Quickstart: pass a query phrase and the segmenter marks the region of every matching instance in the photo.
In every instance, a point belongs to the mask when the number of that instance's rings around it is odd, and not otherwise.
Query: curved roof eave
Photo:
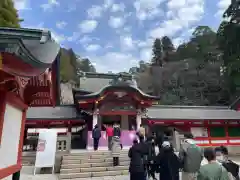
[[[53,39],[52,40],[51,32],[47,30],[30,29],[24,28],[5,28],[1,27],[0,30],[1,43],[7,43],[12,42],[10,43],[16,44],[20,47],[24,55],[14,53],[17,57],[18,55],[24,62],[28,61],[31,65],[39,67],[39,66],[45,68],[52,64],[56,57],[60,49],[60,45]]]
[[[108,85],[110,86],[106,86],[102,88],[102,89],[97,92],[85,95],[78,95],[77,92],[82,90],[73,89],[74,95],[75,93],[75,98],[84,99],[92,98],[96,98],[100,97],[104,92],[114,89],[112,90],[120,91],[124,91],[131,90],[135,92],[136,93],[140,94],[141,97],[142,95],[142,97],[154,100],[160,100],[160,97],[154,96],[149,95],[141,91],[140,89],[133,86],[129,86],[115,85]]]

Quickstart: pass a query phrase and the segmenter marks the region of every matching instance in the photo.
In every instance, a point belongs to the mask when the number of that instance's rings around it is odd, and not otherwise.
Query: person
[[[121,135],[121,129],[119,125],[118,124],[114,124],[113,129],[113,136],[118,136],[120,139]]]
[[[191,133],[184,135],[185,139],[181,142],[181,147],[179,153],[179,157],[182,164],[183,169],[182,170],[182,179],[185,180],[196,180],[198,170],[200,169],[201,163],[203,159],[202,151],[200,147],[196,145],[196,144]]]
[[[111,146],[113,159],[113,166],[118,166],[119,164],[119,158],[121,149],[120,142],[120,137],[116,136],[113,136],[112,138],[112,142]]]
[[[93,141],[94,151],[98,150],[99,142],[100,137],[101,139],[101,131],[97,124],[94,126],[93,132],[92,130],[92,135]]]
[[[107,125],[109,126],[106,126],[106,133],[108,141],[108,150],[111,150],[111,146],[113,134],[113,127],[111,125]]]
[[[145,136],[146,132],[144,127],[141,123],[140,126],[139,130],[138,128],[137,135],[139,136],[139,140],[141,136],[142,137],[145,139]]]
[[[158,153],[155,164],[160,174],[159,177],[159,179],[164,180],[179,180],[179,170],[181,166],[181,165],[180,161],[178,157],[174,152],[174,150],[172,146],[169,141],[164,141],[162,144],[161,152]],[[183,180],[185,180],[184,178]]]
[[[227,147],[223,146],[219,146],[221,147],[217,147],[215,148],[216,158],[217,162],[221,164],[228,172],[229,178],[231,179],[238,180],[240,179],[239,176],[239,165],[234,162],[233,161],[229,159],[228,155],[228,151]]]
[[[199,171],[197,175],[197,180],[230,180],[227,170],[216,161],[216,156],[215,152],[213,148],[209,147],[204,149],[204,157],[207,159],[208,163],[200,167]]]
[[[147,173],[149,178],[151,177],[154,179],[152,180],[156,180],[155,173],[156,169],[155,164],[156,155],[155,146],[154,137],[152,136],[153,137],[149,137],[147,138],[148,146],[149,149],[148,150],[147,168]]]
[[[129,171],[130,175],[130,180],[146,180],[145,173],[144,165],[143,161],[144,149],[143,144],[140,143],[139,144],[137,139],[134,139],[132,147],[130,148],[128,152],[128,156],[130,159]]]
[[[163,136],[162,132],[158,132],[155,137],[155,142],[158,147],[160,153],[162,145],[164,137]]]

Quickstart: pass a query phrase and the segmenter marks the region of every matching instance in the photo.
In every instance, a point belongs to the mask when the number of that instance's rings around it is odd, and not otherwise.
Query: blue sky
[[[73,48],[76,53],[82,57],[88,57],[96,68],[98,72],[106,72],[111,71],[113,72],[126,71],[131,67],[137,65],[140,60],[149,61],[151,57],[151,48],[154,38],[161,37],[165,35],[170,36],[176,46],[180,43],[188,40],[194,28],[199,25],[207,25],[216,30],[221,20],[221,14],[230,3],[231,0],[14,0],[16,8],[19,10],[20,16],[24,21],[21,26],[31,28],[42,28],[51,30],[54,37],[63,47],[69,48]]]

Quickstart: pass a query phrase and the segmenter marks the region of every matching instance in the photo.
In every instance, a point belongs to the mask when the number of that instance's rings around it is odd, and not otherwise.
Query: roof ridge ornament
[[[48,30],[44,29],[42,32],[42,35],[40,40],[40,44],[44,44],[49,40],[51,39],[51,34]]]

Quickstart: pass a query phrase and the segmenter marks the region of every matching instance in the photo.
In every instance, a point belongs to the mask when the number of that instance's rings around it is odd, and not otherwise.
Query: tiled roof
[[[77,116],[76,108],[73,106],[60,106],[56,107],[32,107],[28,108],[27,115],[27,119],[59,119],[76,118]]]
[[[192,119],[205,119],[212,120],[210,119],[220,120],[224,119],[229,120],[240,119],[240,112],[235,111],[230,109],[227,108],[229,107],[198,107],[184,106],[180,107],[168,106],[162,106],[158,107],[156,106],[154,107],[148,108],[147,112],[147,116],[150,118],[157,119],[187,119],[185,120]]]

